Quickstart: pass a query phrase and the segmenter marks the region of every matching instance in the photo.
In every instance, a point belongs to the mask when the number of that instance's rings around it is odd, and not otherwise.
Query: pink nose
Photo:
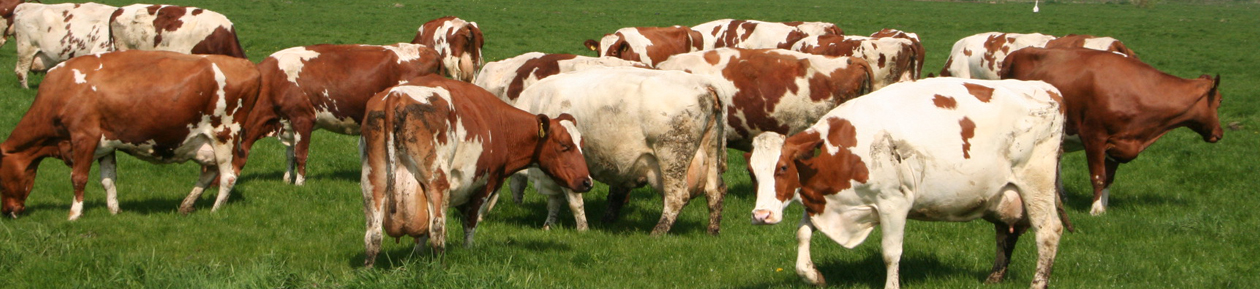
[[[771,211],[762,209],[760,210],[753,210],[753,224],[766,224],[767,220],[771,215]]]

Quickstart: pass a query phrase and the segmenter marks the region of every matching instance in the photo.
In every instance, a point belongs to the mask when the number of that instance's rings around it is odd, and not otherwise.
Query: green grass
[[[444,257],[410,253],[412,241],[386,242],[376,270],[363,270],[363,229],[356,138],[318,131],[313,141],[307,186],[295,187],[282,183],[283,149],[276,140],[260,141],[227,206],[212,214],[213,190],[198,200],[196,213],[183,217],[175,211],[197,176],[193,164],[155,166],[127,156],[119,156],[120,215],[109,216],[95,170],[86,197],[85,216],[76,222],[65,221],[72,196],[67,167],[56,159],[44,161],[24,217],[0,220],[0,282],[5,288],[58,287],[323,287],[732,288],[805,287],[794,272],[796,222],[764,227],[748,224],[753,197],[739,154],[733,154],[726,180],[730,188],[721,237],[704,235],[706,213],[702,200],[686,208],[669,236],[647,237],[660,212],[660,195],[645,189],[635,191],[620,223],[598,223],[605,206],[606,188],[600,186],[585,196],[592,229],[583,233],[572,230],[572,217],[564,212],[559,230],[541,231],[546,199],[530,192],[521,206],[505,200],[487,216],[477,232],[477,247],[464,248],[458,217],[451,220],[450,247]],[[1206,144],[1187,129],[1173,131],[1131,163],[1121,167],[1106,217],[1089,217],[1089,189],[1082,153],[1067,155],[1064,162],[1068,212],[1079,232],[1064,235],[1051,284],[1069,288],[1249,288],[1260,282],[1257,245],[1256,154],[1260,136],[1256,43],[1260,5],[1249,3],[1191,4],[1167,0],[1145,9],[1126,4],[1043,3],[1037,15],[1028,3],[962,3],[859,0],[749,1],[374,1],[243,0],[239,1],[165,1],[217,10],[234,20],[248,55],[255,61],[286,47],[325,43],[388,43],[410,41],[418,24],[451,14],[479,23],[486,36],[485,59],[498,60],[529,51],[587,54],[580,42],[626,26],[692,25],[719,18],[830,21],[859,36],[887,27],[919,33],[928,51],[927,72],[938,72],[954,40],[988,31],[1096,34],[1118,37],[1154,67],[1184,77],[1221,73],[1224,102],[1220,112],[1223,123],[1239,122],[1243,130],[1228,131],[1219,144]],[[1025,288],[1032,277],[1035,255],[1030,237],[1021,242],[1005,284],[982,285],[993,255],[993,231],[989,223],[913,223],[908,224],[901,269],[903,285],[914,288]],[[856,249],[847,250],[816,234],[813,257],[832,286],[848,288],[879,288],[884,274],[877,233]],[[13,128],[34,97],[35,90],[21,90],[13,76],[0,76],[0,128]],[[11,44],[0,49],[0,64],[8,68],[15,60]],[[786,212],[793,220],[802,213],[798,205]]]

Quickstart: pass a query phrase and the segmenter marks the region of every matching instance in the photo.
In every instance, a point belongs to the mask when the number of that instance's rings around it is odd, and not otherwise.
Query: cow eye
[[[786,173],[788,168],[787,165],[783,165],[778,168],[778,169],[780,173]]]
[[[560,146],[560,150],[566,152],[571,150],[571,146],[570,146],[567,144],[561,144]]]

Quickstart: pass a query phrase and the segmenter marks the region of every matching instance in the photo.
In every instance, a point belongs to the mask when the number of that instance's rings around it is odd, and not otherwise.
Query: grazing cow
[[[733,48],[760,49],[776,48],[788,49],[799,40],[812,35],[843,35],[842,31],[833,24],[822,22],[790,22],[784,23],[753,20],[720,19],[693,26],[692,29],[703,34],[705,51],[724,47]]]
[[[1060,40],[1054,36],[1037,33],[1027,34],[990,32],[973,35],[962,39],[955,43],[940,75],[976,79],[1000,79],[999,69],[1003,67],[1004,59],[1013,52],[1028,47],[1035,47],[1039,48],[1051,46],[1058,48],[1080,47],[1119,53],[1127,56],[1136,57],[1134,53],[1116,39],[1108,37],[1096,37],[1088,35],[1069,35]]]
[[[40,88],[34,102],[4,143],[0,144],[0,185],[3,195],[3,213],[14,217],[23,212],[40,163],[46,157],[59,158],[70,166],[74,195],[69,219],[74,220],[81,216],[85,188],[93,160],[99,161],[102,184],[107,194],[107,204],[112,214],[119,212],[115,184],[115,151],[121,151],[152,163],[168,163],[192,160],[202,165],[202,173],[195,187],[180,205],[180,213],[193,211],[193,204],[213,179],[220,178],[218,196],[211,210],[216,210],[224,204],[246,158],[237,145],[241,119],[245,119],[261,85],[257,70],[249,60],[216,55],[191,55],[161,51],[126,51],[77,57],[51,69]]]
[[[873,72],[869,64],[860,58],[822,56],[786,50],[769,49],[759,50],[722,48],[714,50],[677,55],[659,65],[659,69],[687,71],[696,74],[709,75],[722,78],[726,83],[722,86],[729,89],[719,91],[726,105],[727,121],[726,136],[729,147],[745,151],[751,150],[751,139],[762,132],[773,131],[782,134],[793,134],[805,129],[837,105],[845,101],[870,92]]]
[[[23,88],[29,88],[27,77],[29,71],[44,71],[61,62],[77,56],[112,51],[114,47],[110,35],[109,17],[118,9],[116,7],[94,3],[72,3],[54,4],[24,3],[18,5],[13,13],[14,21],[12,29],[15,36],[17,57],[15,72]]]
[[[873,73],[871,86],[871,90],[877,90],[893,83],[917,79],[916,69],[922,61],[919,56],[915,43],[911,40],[891,37],[875,38],[860,36],[825,35],[821,36],[809,36],[797,42],[792,46],[792,50],[806,53],[831,56],[848,56],[862,58],[870,65]]]
[[[710,213],[707,233],[715,235],[719,233],[723,198],[726,190],[721,178],[725,159],[723,111],[717,85],[711,78],[677,71],[663,71],[630,67],[592,68],[591,69],[551,76],[527,88],[516,101],[516,106],[530,112],[551,115],[571,114],[577,121],[577,129],[583,137],[580,142],[593,178],[609,186],[609,208],[604,221],[613,221],[626,201],[630,190],[648,184],[663,195],[664,207],[659,221],[650,234],[655,236],[668,233],[682,208],[694,198],[702,194],[706,196]],[[567,191],[562,195],[555,191],[561,187],[545,178],[537,169],[531,169],[529,175],[540,192],[552,196],[547,224],[553,223],[559,208],[559,199],[568,196],[570,202],[578,202],[574,214],[581,213],[581,196]],[[585,225],[584,215],[577,215],[579,228]]]
[[[809,245],[815,229],[848,249],[861,244],[877,224],[881,228],[883,257],[887,270],[885,288],[899,288],[899,266],[906,219],[961,222],[982,218],[995,224],[998,251],[988,282],[1001,282],[1018,237],[1031,227],[1036,234],[1038,254],[1036,274],[1032,278],[1032,288],[1046,288],[1064,224],[1054,212],[1057,205],[1055,183],[1063,116],[1056,88],[1043,82],[966,80],[953,78],[935,78],[898,84],[842,104],[809,129],[789,137],[769,132],[756,137],[748,166],[755,176],[756,200],[752,216],[753,224],[776,224],[784,219],[783,210],[791,201],[801,201],[806,213],[796,234],[798,239],[797,274],[808,283],[822,286],[826,282],[811,260]]]
[[[917,34],[889,28],[885,28],[870,35],[873,38],[883,38],[888,37],[906,39],[912,41],[915,50],[917,54],[916,59],[920,60],[917,64],[914,70],[914,79],[918,79],[921,78],[921,74],[926,53]]]
[[[118,8],[111,16],[110,23],[111,34],[116,50],[161,50],[195,54],[217,54],[243,58],[247,58],[239,42],[233,24],[227,17],[219,13],[202,8],[167,5],[134,4]]]
[[[645,64],[639,62],[610,57],[593,57],[568,54],[546,54],[538,52],[531,52],[514,57],[486,64],[479,73],[474,83],[490,92],[508,103],[513,103],[524,89],[544,78],[556,74],[601,67],[633,66],[647,68]]]
[[[483,65],[482,50],[484,39],[482,32],[475,22],[469,22],[453,16],[446,16],[425,23],[419,27],[416,36],[410,43],[425,45],[438,51],[442,58],[443,67],[451,78],[468,82],[472,82],[477,72]]]
[[[1221,103],[1219,87],[1220,79],[1204,75],[1196,79],[1185,79],[1164,73],[1132,57],[1096,50],[1075,48],[1071,49],[1025,49],[1011,54],[1002,70],[1002,77],[1027,80],[1041,80],[1054,85],[1062,91],[1067,112],[1064,130],[1066,135],[1064,147],[1067,151],[1085,150],[1093,192],[1092,215],[1104,214],[1108,202],[1109,188],[1119,164],[1131,161],[1168,131],[1180,127],[1187,127],[1200,134],[1203,140],[1212,143],[1219,141],[1223,134],[1217,111]]]
[[[365,266],[373,267],[382,239],[382,232],[396,238],[406,235],[416,237],[418,250],[427,238],[433,238],[432,245],[438,253],[445,249],[446,208],[457,207],[463,214],[465,246],[472,246],[474,232],[487,203],[507,174],[535,165],[558,183],[577,192],[590,190],[592,182],[578,144],[581,138],[570,115],[560,115],[555,118],[530,114],[510,106],[474,85],[433,75],[413,80],[410,84],[393,87],[378,94],[369,101],[360,144],[364,209],[367,230],[365,236],[366,255]]]
[[[242,141],[242,147],[247,153],[257,139],[276,134],[287,148],[286,152],[288,161],[284,181],[303,186],[305,179],[307,155],[313,130],[320,128],[336,133],[358,135],[368,99],[380,92],[412,78],[439,72],[439,53],[423,45],[400,43],[392,45],[332,45],[328,44],[289,48],[275,53],[262,61],[258,66],[263,79],[263,88],[246,127],[250,129]]]
[[[1046,44],[1045,48],[1087,48],[1096,50],[1116,52],[1137,59],[1137,54],[1118,40],[1111,37],[1100,37],[1089,35],[1070,34],[1050,41]]]
[[[636,27],[622,28],[611,34],[606,34],[597,42],[591,39],[586,40],[584,44],[589,49],[596,52],[597,56],[609,56],[634,61],[638,61],[650,66],[665,60],[672,55],[703,50],[705,41],[701,33],[684,26],[673,26],[669,27]]]

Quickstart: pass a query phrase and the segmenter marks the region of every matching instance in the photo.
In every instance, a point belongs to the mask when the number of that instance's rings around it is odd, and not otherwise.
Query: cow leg
[[[87,137],[75,137],[76,141],[73,141],[73,148],[71,152],[71,165],[72,169],[71,173],[71,177],[74,193],[74,197],[69,215],[68,220],[73,221],[78,219],[82,214],[85,188],[88,181],[96,145],[97,141],[88,141],[89,139],[100,140],[99,136],[95,138]]]
[[[676,221],[678,215],[682,209],[690,200],[690,195],[685,188],[677,188],[667,183],[665,187],[666,189],[663,198],[664,205],[662,211],[661,217],[651,233],[652,236],[658,236],[663,235],[669,232],[672,226]]]
[[[547,201],[547,217],[544,223],[543,228],[545,230],[550,230],[553,224],[556,224],[561,206],[564,201],[565,196],[560,194],[552,194],[547,196],[548,200]]]
[[[195,210],[193,206],[195,202],[215,178],[218,177],[219,171],[217,168],[206,166],[203,165],[201,174],[193,189],[181,204],[179,211],[182,214],[186,215]]]
[[[628,196],[632,188],[610,185],[607,199],[608,205],[604,217],[602,218],[602,222],[607,223],[615,222],[620,216],[620,211],[628,202]]]
[[[567,198],[567,203],[575,218],[575,226],[577,231],[587,231],[589,228],[585,213],[583,195],[568,189],[563,189],[564,194]]]
[[[996,244],[997,246],[994,263],[991,272],[987,278],[985,283],[998,283],[1003,280],[1018,239],[1028,228],[1028,224],[1019,224],[1014,226],[998,221],[990,221],[994,223],[996,234]]]
[[[883,235],[881,241],[881,245],[884,262],[886,266],[886,279],[885,288],[899,288],[899,264],[903,249],[904,229],[908,212],[908,206],[905,210],[898,210],[894,208],[880,211],[880,224]],[[880,206],[883,209],[887,206]]]
[[[286,170],[285,181],[298,186],[304,186],[306,170],[306,165],[309,149],[310,141],[310,137],[313,131],[313,123],[314,115],[307,117],[297,117],[291,122],[294,132],[294,146],[287,150],[289,159],[288,172]]]
[[[111,213],[116,215],[120,210],[117,198],[117,193],[115,185],[115,181],[117,177],[116,170],[116,160],[114,152],[111,152],[106,155],[98,159],[100,166],[100,174],[102,186],[106,192],[107,198],[107,205]]]
[[[1031,209],[1028,211],[1037,242],[1038,258],[1035,275],[1032,281],[1030,288],[1047,288],[1058,246],[1063,230],[1063,226],[1054,211],[1050,210]],[[1053,199],[1047,204],[1042,204],[1042,206],[1053,205]],[[1014,246],[1013,241],[1011,246]]]
[[[805,282],[815,286],[826,287],[826,281],[822,274],[817,269],[812,261],[810,250],[810,244],[812,237],[814,227],[810,221],[807,213],[801,222],[796,235],[798,239],[798,254],[796,264],[796,272]]]
[[[214,204],[211,210],[213,212],[218,210],[226,201],[228,199],[237,179],[236,173],[232,167],[230,161],[222,162],[217,166],[219,170],[219,190]]]
[[[523,195],[527,185],[528,185],[528,175],[523,172],[519,172],[512,175],[509,179],[509,188],[512,195],[513,202],[517,204],[523,204]]]
[[[470,248],[474,246],[474,238],[476,227],[480,220],[482,201],[479,197],[474,197],[460,209],[464,216],[462,223],[464,228],[464,244],[465,248]]]
[[[1101,144],[1091,145],[1087,145],[1085,150],[1091,183],[1094,191],[1093,200],[1090,212],[1091,215],[1098,216],[1105,213],[1105,201],[1102,199],[1106,193],[1107,186],[1106,163],[1105,145]]]
[[[28,80],[29,71],[38,51],[38,49],[34,47],[27,41],[22,41],[18,40],[16,46],[16,50],[18,58],[15,68],[15,73],[20,83],[24,89],[29,89]]]
[[[716,236],[719,234],[720,224],[722,217],[723,204],[727,189],[724,183],[719,178],[716,183],[710,182],[706,187],[706,197],[710,214],[709,219],[709,224],[707,230],[708,234]]]

